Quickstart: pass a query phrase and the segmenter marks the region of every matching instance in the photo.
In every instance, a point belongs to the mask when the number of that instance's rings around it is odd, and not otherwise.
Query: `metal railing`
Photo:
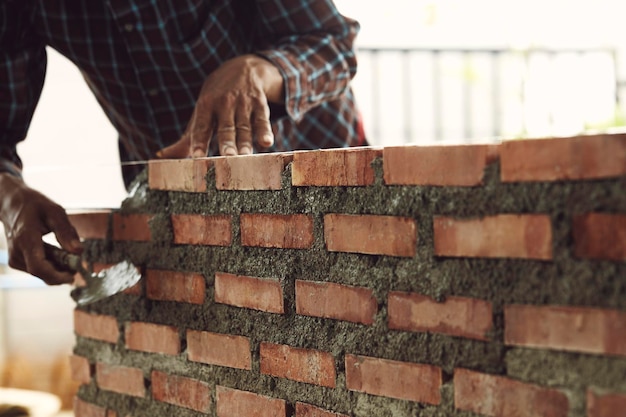
[[[354,89],[364,117],[366,130],[372,143],[391,142],[397,143],[470,140],[482,137],[523,136],[530,134],[558,134],[568,130],[583,129],[612,112],[622,109],[626,95],[626,81],[618,81],[616,50],[609,48],[577,49],[530,49],[524,50],[448,48],[380,48],[362,47],[358,50],[359,72],[354,81]],[[598,113],[601,106],[605,111],[601,115],[588,113]],[[590,104],[583,100],[596,100]]]

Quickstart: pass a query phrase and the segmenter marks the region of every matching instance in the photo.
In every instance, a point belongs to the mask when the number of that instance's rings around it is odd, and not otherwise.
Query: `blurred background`
[[[626,126],[626,47],[622,22],[626,9],[623,0],[519,0],[334,0],[342,13],[360,21],[362,27],[358,40],[359,71],[352,84],[363,115],[367,135],[373,145],[469,143],[473,141],[569,135]],[[45,86],[27,140],[18,148],[25,164],[24,175],[27,182],[68,208],[117,208],[126,194],[119,171],[116,135],[74,66],[51,49]],[[71,289],[46,287],[37,280],[6,268],[6,243],[0,239],[0,386],[12,386],[54,392],[68,402],[75,387],[68,380],[67,358],[73,345]]]

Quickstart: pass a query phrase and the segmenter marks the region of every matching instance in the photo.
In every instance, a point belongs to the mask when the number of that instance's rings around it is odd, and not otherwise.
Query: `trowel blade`
[[[71,297],[81,306],[101,300],[123,291],[135,285],[141,279],[141,275],[133,264],[127,261],[123,261],[109,268],[103,270],[86,278],[86,286],[74,289],[71,293]]]

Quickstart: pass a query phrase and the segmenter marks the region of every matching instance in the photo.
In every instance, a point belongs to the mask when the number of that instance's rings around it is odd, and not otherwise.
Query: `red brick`
[[[123,294],[134,295],[139,296],[143,295],[143,291],[142,280],[140,279],[135,285],[122,291]],[[92,272],[96,274],[114,266],[114,264],[108,263],[92,263]],[[137,272],[141,275],[141,271],[139,267],[136,267]],[[83,286],[85,285],[84,281],[80,284]]]
[[[117,320],[114,316],[102,315],[89,313],[79,310],[74,310],[74,325],[75,333],[80,336],[116,344],[119,338],[119,330]]]
[[[168,160],[156,160],[150,161],[148,166],[149,180],[149,188],[157,190],[161,190],[191,192],[204,192],[207,190],[206,185],[206,175],[208,170],[212,163],[212,160],[208,158],[196,158],[192,159]]]
[[[295,417],[350,417],[344,414],[335,413],[327,410],[322,409],[306,403],[297,402],[295,409]]]
[[[550,217],[546,215],[527,214],[523,215],[503,214],[477,219],[458,219],[447,217],[434,217],[434,233],[435,255],[449,257],[521,258],[528,259],[548,260],[552,259],[552,233]]]
[[[75,355],[71,355],[69,358],[70,367],[72,380],[78,382],[82,384],[89,384],[91,381],[91,367],[88,359],[82,356]]]
[[[249,392],[224,387],[218,385],[216,388],[216,416],[219,417],[286,417],[287,413],[285,400],[268,397]]]
[[[67,214],[72,225],[76,230],[79,236],[83,239],[106,239],[109,225],[109,221],[111,214],[111,210],[96,210],[92,211],[71,212]]]
[[[178,214],[171,216],[175,244],[203,245],[212,246],[230,246],[232,242],[232,216],[228,215],[204,215]]]
[[[115,392],[121,394],[138,397],[145,397],[145,387],[143,373],[141,369],[121,366],[117,366],[100,363],[96,363],[96,379],[98,387],[104,390]]]
[[[153,215],[143,214],[131,214],[113,213],[113,240],[118,241],[151,241],[151,233],[149,225],[149,222]]]
[[[490,149],[489,145],[459,145],[455,146],[411,146],[385,147],[383,153],[384,182],[389,185],[423,185],[446,186],[476,186],[482,183]]]
[[[197,304],[203,304],[205,299],[206,291],[206,284],[203,274],[149,269],[148,269],[145,276],[146,282],[146,294],[148,299],[164,301],[170,301]]]
[[[364,148],[352,148],[330,149],[313,151],[295,152],[293,156],[292,171],[292,186],[366,186],[374,183],[375,176],[371,163],[378,157],[382,156],[381,149]]]
[[[324,217],[324,233],[327,250],[335,252],[350,252],[367,254],[397,256],[402,257],[411,257],[415,255],[417,240],[417,227],[414,219],[401,217],[373,215],[360,215],[328,214]]]
[[[118,416],[116,412],[112,410],[107,410],[106,417],[116,417]],[[129,417],[131,416],[126,416]]]
[[[250,213],[248,214],[241,214],[240,218],[241,226],[241,241],[243,246],[265,247],[272,248],[306,249],[311,247],[314,241],[313,230],[313,221],[312,217],[304,214],[282,215],[272,214]]]
[[[214,286],[215,302],[273,313],[284,314],[284,307],[283,291],[278,279],[249,277],[245,276],[239,276],[221,272],[215,273],[215,281]]]
[[[347,354],[345,358],[346,376],[346,385],[349,390],[363,392],[374,395],[438,405],[441,400],[440,390],[442,383],[442,374],[441,369],[435,366],[422,364],[403,362],[370,357]]]
[[[282,174],[286,166],[292,159],[292,155],[284,153],[264,153],[266,154],[245,155],[233,157],[219,157],[214,159],[216,186],[218,190],[280,190],[282,187]]]
[[[588,389],[587,394],[587,417],[615,417],[623,415],[626,410],[626,393],[614,393],[598,394],[592,389]]]
[[[377,302],[373,295],[373,291],[366,288],[348,286],[325,282],[316,282],[296,280],[295,284],[296,304],[296,310],[297,314],[348,321],[371,325],[377,312]]]
[[[181,347],[179,333],[177,327],[141,322],[129,322],[126,326],[125,335],[126,349],[155,353],[160,353],[170,355],[176,355],[180,353]]]
[[[501,146],[501,177],[503,182],[531,181],[577,180],[616,177],[626,174],[626,134],[602,134],[600,135],[589,135],[566,138],[559,138],[505,141]]]
[[[526,347],[552,349],[597,354],[626,356],[626,312],[615,310],[575,307],[522,305],[505,306],[504,314],[505,320],[505,344]]]
[[[154,400],[171,404],[181,407],[187,408],[204,413],[208,413],[211,407],[211,388],[210,384],[194,379],[180,376],[172,375],[157,371],[153,371],[151,375],[151,384],[152,396]]]
[[[438,302],[431,298],[417,293],[390,292],[388,298],[388,317],[390,329],[402,330],[418,332],[430,332],[447,334],[453,336],[484,340],[488,340],[486,334],[493,326],[492,304],[486,301],[476,299],[450,296],[443,302]]]
[[[573,223],[574,251],[575,255],[580,258],[621,261],[626,260],[626,215],[622,214],[588,213],[574,218]]]
[[[260,367],[261,373],[292,380],[302,382],[334,388],[335,384],[336,374],[334,360],[333,356],[329,353],[315,350],[298,348],[289,346],[262,342],[260,346]]]
[[[189,330],[187,332],[188,359],[191,361],[240,369],[251,370],[251,348],[249,338],[241,336]]]
[[[75,397],[74,400],[74,407],[73,405],[74,416],[79,417],[108,417],[106,408],[101,407],[84,401],[77,397]]]
[[[560,391],[520,382],[506,377],[484,374],[464,369],[456,369],[454,373],[454,386],[455,408],[493,417],[530,416],[553,417],[567,417],[569,406],[567,396]]]

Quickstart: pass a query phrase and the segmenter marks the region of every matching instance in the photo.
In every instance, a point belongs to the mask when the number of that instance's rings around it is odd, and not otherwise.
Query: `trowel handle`
[[[51,261],[56,265],[65,269],[69,269],[73,272],[79,272],[84,275],[83,271],[86,272],[83,266],[81,256],[71,253],[63,249],[49,244],[44,242],[44,249],[47,259]]]

